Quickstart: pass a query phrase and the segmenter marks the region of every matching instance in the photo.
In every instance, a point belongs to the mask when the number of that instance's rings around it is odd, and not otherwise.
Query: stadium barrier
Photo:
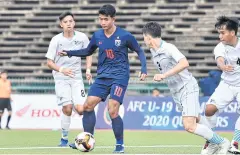
[[[126,96],[124,100],[124,104],[120,107],[120,116],[123,118],[125,129],[142,130],[183,130],[181,112],[173,101],[171,97],[161,97],[139,96]],[[16,94],[12,96],[13,100],[12,105],[13,110],[12,119],[9,126],[13,129],[51,129],[56,130],[60,129],[60,123],[61,109],[57,106],[56,101],[56,95],[27,95],[25,94],[23,95]],[[236,101],[235,101],[230,104],[218,118],[216,130],[221,131],[234,131],[235,122],[239,116],[238,112],[238,105]],[[95,110],[97,118],[96,129],[111,129],[111,120],[107,111],[107,105],[105,102],[100,104]],[[73,112],[71,124],[71,129],[82,129],[82,117]],[[201,109],[201,114],[205,107],[208,97],[200,97]],[[7,113],[4,114],[2,121],[2,126],[5,127],[5,123],[7,118]]]

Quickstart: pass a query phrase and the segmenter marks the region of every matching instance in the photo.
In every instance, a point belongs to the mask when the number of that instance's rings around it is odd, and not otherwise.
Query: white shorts
[[[70,104],[78,104],[83,105],[86,99],[86,96],[83,81],[81,80],[56,80],[55,83],[55,90],[57,98],[57,104],[60,106],[64,106]]]
[[[234,99],[236,97],[237,102],[240,103],[240,87],[236,87],[228,84],[223,81],[221,81],[218,86],[215,90],[214,92],[209,99],[207,103],[208,104],[214,104],[216,106],[220,113],[223,112],[223,111]]]
[[[177,105],[180,111],[181,109],[182,111],[182,116],[191,116],[198,117],[200,113],[199,95],[199,87],[197,82],[195,78],[191,78],[193,79],[187,83],[180,91],[172,94],[172,96]]]

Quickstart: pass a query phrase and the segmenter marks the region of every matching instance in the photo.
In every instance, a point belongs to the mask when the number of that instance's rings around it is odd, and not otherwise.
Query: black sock
[[[96,123],[96,119],[95,112],[93,111],[89,111],[91,112],[84,111],[83,115],[83,119],[82,120],[83,124],[84,132],[88,132],[92,134],[94,134],[94,128]]]
[[[7,119],[7,125],[5,126],[9,127],[9,123],[11,119],[11,115],[9,115]]]
[[[116,140],[116,144],[123,144],[123,129],[124,127],[122,118],[119,116],[113,119],[112,120],[112,127]]]

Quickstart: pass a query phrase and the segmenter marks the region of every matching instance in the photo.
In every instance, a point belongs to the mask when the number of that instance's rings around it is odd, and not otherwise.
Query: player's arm
[[[86,77],[90,85],[92,82],[91,67],[92,65],[92,56],[87,56],[86,59]],[[89,42],[89,40],[87,36],[85,36],[86,38],[84,40],[84,48],[86,48],[88,46]]]
[[[147,73],[146,60],[146,58],[144,52],[137,42],[137,41],[134,36],[130,34],[128,37],[127,43],[130,50],[131,49],[133,51],[135,51],[138,55],[139,59],[141,63],[141,74],[144,74],[144,77],[141,77],[141,80],[144,80]]]
[[[165,73],[164,74],[165,78],[172,76],[179,73],[180,72],[189,67],[189,64],[186,58],[183,58],[179,60],[176,66],[171,69]]]
[[[227,65],[224,57],[225,56],[224,52],[225,54],[225,48],[221,43],[219,44],[214,48],[214,52],[215,58],[218,68],[222,70],[223,71],[224,71],[228,72],[233,71],[233,66],[229,65]]]
[[[49,68],[58,72],[60,72],[67,76],[73,77],[74,76],[72,70],[67,68],[63,68],[62,66],[57,66],[55,62],[54,61],[55,55],[56,57],[57,45],[57,40],[56,42],[55,38],[52,38],[51,42],[50,42],[48,50],[46,55],[45,56],[47,59],[47,65]]]
[[[49,68],[58,72],[60,72],[67,76],[74,77],[74,74],[71,69],[62,67],[61,66],[57,66],[55,62],[52,60],[48,58],[47,60],[47,64]]]
[[[11,82],[9,80],[8,83],[8,90],[7,90],[10,95],[12,91],[11,85]]]
[[[189,64],[185,56],[173,45],[171,45],[170,49],[168,50],[170,50],[167,54],[173,58],[176,62],[178,62],[176,66],[174,66],[174,67],[163,74],[157,74],[154,76],[154,80],[156,81],[160,81],[164,79],[172,76],[179,73],[180,72],[189,67]]]
[[[178,62],[177,65],[165,73],[164,74],[165,78],[172,76],[179,73],[180,72],[189,67],[189,65],[188,61],[184,55],[179,51],[175,45],[170,45],[168,54],[177,62]]]
[[[70,58],[72,56],[83,57],[92,55],[97,48],[96,42],[95,35],[93,35],[90,42],[87,47],[87,48],[82,49],[78,50],[75,50],[65,51]]]
[[[218,68],[222,70],[223,71],[230,72],[234,70],[233,66],[231,65],[229,65],[225,64],[225,60],[224,57],[220,56],[221,57],[217,57],[216,60],[216,61]]]

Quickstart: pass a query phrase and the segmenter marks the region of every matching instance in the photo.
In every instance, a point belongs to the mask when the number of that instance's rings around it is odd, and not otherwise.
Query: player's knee
[[[196,129],[196,125],[192,123],[185,123],[184,126],[184,128],[187,132],[194,133],[195,129]]]
[[[209,117],[209,116],[213,116],[217,111],[218,110],[216,106],[212,104],[208,104],[207,106],[206,104],[205,115]]]
[[[80,115],[83,115],[83,110],[84,112],[83,105],[75,105],[75,107],[74,107],[76,112]]]
[[[8,111],[8,115],[11,116],[12,115],[12,111]]]
[[[63,106],[62,110],[65,115],[70,116],[71,116],[73,107],[74,106],[70,104],[70,105]]]
[[[108,111],[111,118],[112,119],[116,118],[118,115],[118,110],[113,109],[109,109]]]
[[[109,103],[108,110],[109,114],[112,120],[113,119],[115,118],[118,117],[119,110],[119,106],[120,106],[119,102],[113,100]]]
[[[84,109],[84,111],[93,111],[95,106],[92,104],[88,102],[86,102],[83,107]]]

